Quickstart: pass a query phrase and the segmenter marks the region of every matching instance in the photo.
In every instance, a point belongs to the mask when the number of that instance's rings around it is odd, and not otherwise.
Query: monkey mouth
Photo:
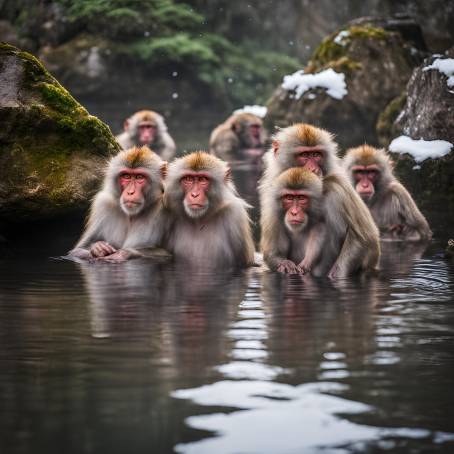
[[[195,203],[191,203],[193,204],[190,204],[190,208],[195,210],[202,209],[205,207],[204,205]]]

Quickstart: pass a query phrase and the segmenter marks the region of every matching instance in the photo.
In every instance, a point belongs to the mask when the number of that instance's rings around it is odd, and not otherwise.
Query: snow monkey
[[[267,137],[266,131],[264,130],[262,120],[256,115],[249,113],[238,113],[232,115],[223,123],[217,126],[211,134],[209,144],[211,153],[222,159],[229,161],[243,160],[256,161],[262,157]]]
[[[177,159],[170,164],[165,188],[164,203],[169,210],[174,221],[166,247],[174,256],[177,261],[195,264],[198,268],[229,267],[244,267],[254,264],[254,246],[247,209],[248,205],[239,197],[231,180],[231,172],[226,162],[205,152],[198,151]]]
[[[91,260],[101,260],[119,262],[142,255],[138,249],[160,246],[163,235],[167,228],[167,218],[162,207],[163,183],[167,169],[167,163],[146,147],[134,147],[128,150],[122,151],[111,159],[108,165],[102,189],[96,195],[92,203],[85,230],[81,238],[69,255],[80,259]]]
[[[314,173],[322,178],[323,186],[323,209],[326,231],[326,237],[332,251],[339,251],[328,274],[330,278],[342,277],[357,271],[364,271],[376,269],[380,254],[379,233],[370,213],[364,203],[352,187],[345,175],[337,157],[337,146],[333,139],[331,134],[324,130],[304,123],[300,123],[280,130],[273,138],[272,148],[264,155],[265,171],[260,183],[259,189],[262,206],[266,203],[265,199],[274,180],[285,170],[292,167],[301,167]]]
[[[116,137],[117,141],[123,149],[128,149],[134,146],[148,146],[164,160],[169,161],[174,157],[176,148],[175,143],[167,131],[167,127],[162,116],[153,111],[147,110],[143,110],[135,113],[129,118],[124,121],[124,132]]]
[[[323,222],[323,193],[322,180],[315,174],[300,167],[294,167],[285,171],[274,180],[265,197],[261,209],[261,247],[265,261],[271,269],[284,273],[295,274],[303,274],[312,270],[316,275],[327,274],[327,259],[331,267],[334,262],[333,254],[326,251],[325,234],[325,226]],[[322,248],[324,249],[323,260],[320,262]]]
[[[391,160],[384,150],[375,148],[367,145],[363,145],[347,151],[343,161],[343,165],[354,187],[369,208],[372,215],[381,233],[382,238],[386,240],[401,240],[412,241],[427,240],[431,238],[432,234],[426,219],[420,212],[411,196],[402,184],[398,182],[393,174]]]

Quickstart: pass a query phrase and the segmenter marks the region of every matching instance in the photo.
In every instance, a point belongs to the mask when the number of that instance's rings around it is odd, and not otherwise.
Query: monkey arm
[[[422,214],[411,196],[405,187],[399,182],[396,181],[390,184],[390,189],[395,197],[398,199],[399,205],[399,212],[404,220],[406,226],[415,232],[407,232],[409,236],[405,239],[412,240],[427,240],[432,237],[432,233],[426,219]]]
[[[314,265],[321,256],[322,252],[322,246],[326,237],[326,229],[325,225],[321,223],[317,223],[314,227],[312,227],[308,235],[307,246],[304,258],[298,265],[299,270],[303,273],[306,273],[311,271]]]
[[[167,131],[165,131],[162,135],[162,147],[161,158],[165,161],[170,161],[175,157],[176,147],[175,142]]]
[[[336,277],[345,276],[359,270],[367,270],[376,269],[380,256],[379,233],[369,210],[348,181],[341,175],[332,174],[324,179],[325,210],[325,217],[328,231],[336,236],[341,242],[342,246],[339,253],[329,274],[330,277]]]
[[[231,129],[221,131],[217,134],[215,134],[210,144],[210,152],[220,158],[226,161],[231,161],[235,159],[235,155],[239,150],[239,146],[240,144],[237,136]]]

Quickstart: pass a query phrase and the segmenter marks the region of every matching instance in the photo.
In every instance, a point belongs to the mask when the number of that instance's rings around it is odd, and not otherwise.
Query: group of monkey
[[[153,256],[164,249],[177,262],[209,269],[247,267],[255,264],[256,256],[247,203],[239,196],[233,183],[229,163],[238,160],[253,162],[263,159],[264,171],[258,185],[261,211],[261,236],[260,247],[265,262],[271,270],[292,274],[307,274],[336,278],[377,269],[380,256],[380,235],[383,240],[422,241],[431,239],[430,227],[408,192],[394,177],[391,160],[384,150],[365,145],[348,150],[342,161],[337,156],[337,145],[328,131],[302,123],[281,129],[271,138],[269,150],[263,153],[267,138],[260,118],[250,113],[235,114],[213,131],[210,140],[210,152],[198,151],[173,160],[175,145],[161,116],[152,111],[140,111],[125,122],[125,131],[116,139],[124,149],[109,161],[102,188],[93,199],[84,234],[69,255],[82,260],[108,262],[121,262],[131,258]]]

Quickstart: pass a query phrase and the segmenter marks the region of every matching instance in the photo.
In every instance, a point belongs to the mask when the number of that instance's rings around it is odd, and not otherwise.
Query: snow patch
[[[390,151],[402,154],[409,153],[418,163],[430,158],[439,158],[448,154],[454,145],[449,142],[442,140],[435,140],[427,141],[422,139],[418,140],[414,140],[406,136],[400,136],[392,141],[389,147]]]
[[[284,76],[282,88],[289,91],[295,91],[295,98],[298,99],[308,90],[319,87],[327,89],[327,94],[336,99],[342,99],[347,93],[347,87],[345,81],[345,75],[342,73],[337,73],[331,68],[315,74],[304,74],[303,70],[298,71],[290,75]]]
[[[345,46],[347,44],[345,40],[345,38],[349,37],[350,36],[350,32],[348,30],[344,30],[340,32],[339,32],[335,38],[334,39],[334,43],[335,43],[341,46]]]
[[[436,58],[432,64],[424,68],[423,71],[427,71],[431,69],[435,69],[444,74],[448,78],[447,83],[448,87],[454,87],[454,59],[450,58]]]
[[[242,108],[238,109],[233,112],[235,114],[244,113],[248,113],[253,114],[261,118],[265,117],[265,116],[267,112],[267,107],[258,105],[247,105]]]

